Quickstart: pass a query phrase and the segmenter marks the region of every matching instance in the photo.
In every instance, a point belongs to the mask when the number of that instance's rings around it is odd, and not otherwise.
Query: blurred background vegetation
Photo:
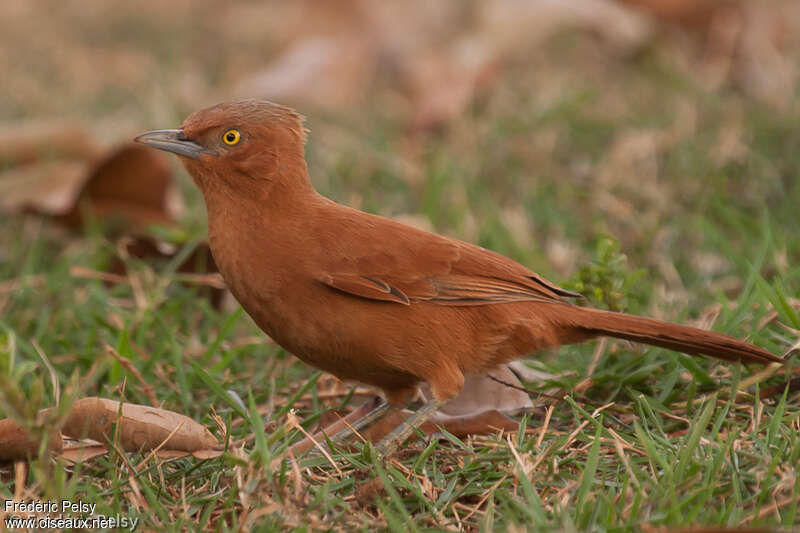
[[[68,122],[86,131],[94,142],[111,147],[145,129],[177,126],[186,115],[203,106],[239,97],[260,97],[295,106],[309,117],[311,178],[322,192],[355,207],[399,218],[493,248],[562,281],[573,275],[601,236],[612,236],[659,293],[658,307],[707,299],[709,291],[734,291],[766,234],[780,243],[764,268],[783,273],[797,257],[798,160],[798,8],[795,2],[633,1],[623,4],[599,1],[549,2],[239,2],[221,6],[212,2],[90,2],[5,3],[0,23],[3,53],[0,116],[9,139],[32,122]],[[181,170],[177,177],[188,207],[178,215],[193,235],[202,236],[203,210]],[[6,167],[13,165],[14,154],[6,152]]]
[[[140,362],[145,376],[161,383],[159,400],[201,420],[214,397],[186,365],[188,359],[207,366],[225,387],[270,389],[255,400],[272,402],[312,372],[271,348],[274,358],[269,364],[256,329],[231,307],[218,309],[190,289],[164,283],[205,236],[205,215],[201,197],[173,157],[111,168],[110,186],[159,209],[136,217],[136,224],[114,226],[114,202],[99,200],[98,217],[74,219],[78,192],[103,159],[142,130],[177,127],[189,113],[216,102],[244,97],[264,98],[293,106],[307,116],[309,169],[316,188],[337,201],[488,247],[510,256],[558,283],[581,290],[597,305],[678,321],[722,319],[725,332],[751,334],[774,307],[785,329],[774,325],[758,342],[777,353],[795,342],[800,276],[800,89],[800,3],[790,0],[630,0],[371,2],[366,0],[262,2],[80,0],[0,2],[0,206],[0,321],[7,371],[17,357],[17,386],[46,405],[39,349],[53,359],[56,377],[65,385],[73,372],[92,375],[83,392],[117,394],[125,371],[111,360],[98,366],[104,342]],[[119,250],[118,237],[143,233],[182,252],[141,265]],[[692,377],[677,371],[667,386],[644,373],[627,383],[667,401]],[[128,266],[135,264],[139,281],[108,286],[101,282],[121,256]],[[591,348],[572,348],[554,365],[564,370],[591,360]],[[603,400],[618,398],[609,370]],[[141,392],[129,385],[128,398],[141,399]]]

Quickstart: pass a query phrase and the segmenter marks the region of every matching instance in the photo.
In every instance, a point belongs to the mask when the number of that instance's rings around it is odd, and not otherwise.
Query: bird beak
[[[167,129],[146,132],[136,137],[133,141],[148,145],[154,148],[170,152],[195,159],[198,159],[201,153],[208,153],[204,147],[188,139],[185,135],[183,130],[179,129]]]

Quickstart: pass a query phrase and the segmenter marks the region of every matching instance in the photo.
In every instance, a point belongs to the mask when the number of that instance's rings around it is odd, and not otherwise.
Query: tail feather
[[[577,329],[593,336],[606,336],[628,340],[665,348],[693,355],[706,355],[729,361],[739,361],[747,363],[784,363],[782,358],[752,344],[721,333],[671,323],[658,320],[596,309],[571,307],[569,313],[563,313],[562,320],[557,319],[561,326]],[[580,309],[580,313],[575,313],[575,309]]]

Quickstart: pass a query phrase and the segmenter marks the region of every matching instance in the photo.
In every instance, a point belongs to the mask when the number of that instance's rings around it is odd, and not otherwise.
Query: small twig
[[[469,519],[488,499],[501,484],[508,478],[509,474],[505,473],[497,482],[495,482],[492,486],[485,490],[483,495],[479,501],[475,505],[472,511],[471,511],[466,515],[462,518],[465,520]],[[520,461],[521,459],[518,455],[516,450],[509,443],[509,447],[511,448],[512,452],[517,460]]]
[[[288,423],[294,428],[299,430],[308,439],[313,443],[316,448],[317,448],[336,470],[341,477],[343,473],[328,452],[327,448],[323,446],[310,434],[302,426],[299,422],[292,408],[287,415]]]
[[[556,395],[530,389],[523,386],[517,385],[506,381],[487,373],[487,377],[492,380],[503,385],[519,391],[524,392],[530,395],[542,397],[557,401],[561,401],[566,392],[562,395]],[[580,403],[588,405],[596,408],[601,406],[601,404],[592,401],[583,397],[579,397],[574,399]]]
[[[129,278],[126,276],[100,271],[77,265],[75,265],[70,268],[69,272],[72,277],[87,279],[91,279],[118,284],[125,284],[129,283]]]
[[[633,470],[624,449],[625,445],[630,448],[632,448],[632,446],[620,436],[611,428],[606,428],[613,438],[613,440],[616,452],[622,462],[628,473],[628,476],[637,489],[642,490],[640,483]]]
[[[752,515],[742,520],[739,524],[745,524],[751,522],[756,519],[761,519],[773,513],[777,514],[778,510],[796,501],[796,495],[790,495],[778,501],[773,500],[773,503],[760,509],[758,513],[754,516]]]
[[[604,354],[607,348],[608,342],[608,337],[601,337],[598,342],[593,354],[592,359],[587,369],[586,374],[587,378],[589,378],[593,375],[596,368],[601,358]]]
[[[545,419],[540,429],[540,432],[535,445],[537,449],[540,448],[545,434],[549,426],[549,423],[551,419],[552,414],[554,410],[554,404],[549,406],[546,412]]]

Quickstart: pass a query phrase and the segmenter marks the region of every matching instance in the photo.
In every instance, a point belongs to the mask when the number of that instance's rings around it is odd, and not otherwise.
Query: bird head
[[[136,137],[135,141],[178,155],[185,167],[204,194],[222,188],[236,190],[249,195],[266,190],[276,183],[291,187],[296,180],[303,186],[308,185],[304,157],[304,145],[306,137],[302,116],[290,108],[262,100],[242,100],[218,104],[196,112],[186,118],[180,128],[146,132]]]

